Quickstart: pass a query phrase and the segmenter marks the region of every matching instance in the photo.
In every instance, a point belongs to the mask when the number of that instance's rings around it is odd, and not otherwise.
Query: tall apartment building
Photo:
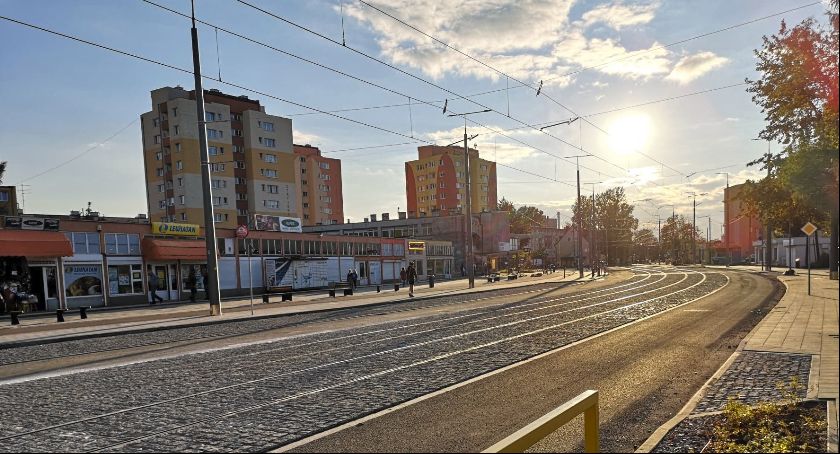
[[[298,170],[297,175],[298,185],[300,189],[299,210],[302,214],[302,224],[306,226],[342,224],[344,219],[343,206],[343,197],[341,171],[341,160],[323,157],[319,149],[310,145],[305,145],[293,145],[293,150],[298,162],[297,166]]]
[[[462,212],[466,198],[466,181],[464,152],[462,147],[422,146],[418,148],[418,159],[405,163],[407,204],[409,217],[421,217]],[[496,162],[480,159],[478,150],[469,149],[470,157],[472,194],[472,212],[495,211],[497,203],[497,191]]]
[[[217,90],[205,90],[205,111],[215,220],[218,227],[231,228],[244,224],[256,214],[301,217],[294,155],[292,147],[292,125],[290,119],[269,115],[257,100],[225,94]],[[151,91],[152,110],[141,115],[141,120],[148,209],[151,220],[203,224],[204,217],[195,92],[178,87],[165,87]]]

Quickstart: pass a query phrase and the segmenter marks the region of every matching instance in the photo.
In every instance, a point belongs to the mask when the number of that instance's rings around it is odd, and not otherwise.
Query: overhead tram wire
[[[535,127],[517,118],[508,115],[490,107],[421,77],[404,70],[398,67],[350,46],[347,46],[329,37],[286,18],[252,4],[244,0],[234,0],[240,3],[299,29],[319,37],[336,45],[390,68],[411,78],[415,79],[452,95],[459,99],[469,102],[483,109],[488,109],[493,112],[523,125],[548,136],[574,149],[587,153],[591,153],[563,139],[545,131]],[[622,170],[627,171],[628,170],[608,160],[602,159],[604,162],[614,166]],[[554,156],[557,158],[570,163],[572,162],[560,156]],[[587,170],[595,171],[592,168]]]
[[[220,80],[215,77],[202,74],[202,78],[245,91],[299,107],[328,115],[335,118],[384,132],[431,145],[438,145],[434,142],[411,136],[379,126],[332,113],[259,90],[250,88],[233,82]],[[64,38],[115,53],[191,75],[194,71],[119,49],[67,34],[29,23],[9,17],[0,15],[0,19]],[[498,165],[530,175],[553,181],[554,179],[528,171],[504,164],[496,164]]]
[[[344,72],[342,71],[283,50],[266,43],[257,40],[240,34],[219,26],[196,18],[196,22],[216,29],[250,42],[270,49],[288,56],[311,64],[357,81],[403,97],[407,97],[415,100],[422,104],[431,106],[440,109],[441,107],[434,102],[426,101],[405,93],[401,92]],[[467,119],[470,123],[484,128],[491,132],[495,133],[521,144],[522,145],[549,155],[557,159],[567,160],[561,156],[552,153],[529,144],[521,140],[506,135],[500,130],[491,128],[472,119]],[[143,2],[181,16],[192,20],[191,16],[185,14],[154,2],[150,0],[142,0]],[[548,133],[548,135],[570,146],[574,146],[567,142]],[[524,122],[516,120],[520,123],[535,130],[538,129]],[[582,167],[594,172],[598,171],[587,167]],[[318,113],[327,114],[327,111],[320,110]],[[341,46],[352,50],[356,50],[346,46]],[[323,37],[326,39],[331,40],[329,37]],[[444,90],[443,87],[437,87]],[[320,36],[324,36],[313,32]],[[272,14],[268,12],[265,14]],[[370,58],[376,58],[368,56]]]

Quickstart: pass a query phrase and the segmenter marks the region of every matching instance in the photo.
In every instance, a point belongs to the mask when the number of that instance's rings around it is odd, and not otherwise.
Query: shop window
[[[102,295],[102,270],[101,265],[95,264],[75,264],[73,265],[64,265],[64,271],[65,291],[67,297],[76,297],[95,296]]]
[[[140,255],[139,234],[107,233],[105,235],[106,249],[106,254],[111,255]]]
[[[72,244],[74,254],[100,254],[100,246],[99,235],[98,233],[78,232],[68,232],[64,234]]]
[[[143,285],[142,264],[131,264],[129,265],[112,265],[108,267],[109,285],[110,295],[140,294],[144,293]]]

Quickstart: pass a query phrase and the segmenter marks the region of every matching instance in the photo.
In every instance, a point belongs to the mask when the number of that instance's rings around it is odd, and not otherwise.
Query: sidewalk
[[[508,288],[526,287],[535,284],[577,281],[577,274],[567,271],[565,280],[561,271],[535,278],[525,274],[518,279],[488,283],[486,277],[476,277],[474,289],[468,289],[466,279],[436,282],[434,288],[429,288],[428,282],[415,286],[415,298],[409,298],[407,287],[401,287],[396,293],[392,284],[381,286],[381,292],[377,294],[375,286],[358,289],[353,296],[329,297],[327,290],[294,294],[292,302],[280,302],[280,295],[272,295],[270,304],[262,304],[262,295],[255,295],[253,306],[255,315],[251,315],[249,297],[222,301],[223,317],[209,316],[209,307],[207,301],[196,303],[175,303],[89,310],[87,320],[79,320],[77,311],[65,314],[65,323],[57,323],[53,313],[22,315],[18,326],[10,326],[8,317],[4,317],[0,326],[0,344],[39,340],[50,341],[70,336],[87,335],[100,335],[110,333],[154,329],[165,327],[211,324],[254,317],[262,318],[301,313],[323,311],[396,302],[451,295],[459,295]]]
[[[693,426],[705,416],[720,411],[731,397],[749,404],[780,399],[777,383],[789,383],[792,377],[797,377],[803,386],[799,397],[827,401],[829,405],[829,442],[832,452],[837,452],[838,382],[839,357],[838,336],[838,281],[828,279],[828,270],[811,270],[811,295],[807,295],[807,270],[798,269],[796,277],[779,274],[787,268],[778,268],[772,273],[786,288],[786,293],[778,303],[744,339],[735,353],[677,415],[653,433],[637,452],[667,451],[659,442],[691,437],[690,433],[698,431]],[[759,267],[741,266],[729,268],[758,273]],[[670,448],[676,447],[672,441],[668,441]]]

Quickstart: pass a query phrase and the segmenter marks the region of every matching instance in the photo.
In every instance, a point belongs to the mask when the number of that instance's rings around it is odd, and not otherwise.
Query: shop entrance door
[[[38,302],[27,309],[34,311],[54,310],[58,308],[57,287],[57,266],[34,266],[29,268],[30,280],[30,289],[31,293],[37,296]]]
[[[152,265],[150,272],[158,276],[158,286],[155,292],[157,295],[165,300],[169,300],[173,299],[171,289],[172,288],[170,284],[172,280],[170,276],[168,265],[156,264],[158,265]]]

